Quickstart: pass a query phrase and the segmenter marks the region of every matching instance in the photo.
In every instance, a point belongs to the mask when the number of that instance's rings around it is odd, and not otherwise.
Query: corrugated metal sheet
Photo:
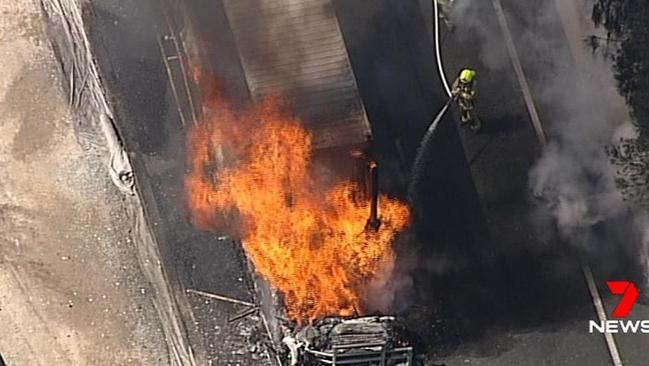
[[[342,35],[331,0],[224,0],[225,9],[237,46],[252,98],[258,100],[269,94],[276,93],[286,98],[297,116],[301,118],[313,133],[315,148],[323,148],[363,143],[371,131],[358,90]]]

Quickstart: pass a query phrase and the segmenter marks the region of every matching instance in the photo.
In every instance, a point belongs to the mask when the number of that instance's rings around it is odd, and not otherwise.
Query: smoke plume
[[[588,1],[571,1],[557,0],[540,2],[541,6],[530,12],[517,5],[505,4],[505,11],[518,6],[518,13],[527,12],[525,24],[521,25],[519,14],[506,14],[520,56],[524,59],[523,66],[531,86],[534,100],[541,111],[541,118],[550,142],[542,148],[541,155],[529,171],[529,186],[532,196],[536,198],[539,209],[552,217],[562,239],[600,259],[611,253],[624,252],[634,258],[644,258],[649,226],[646,215],[639,212],[635,204],[626,200],[616,185],[618,170],[611,162],[606,149],[635,134],[623,99],[616,90],[610,60],[594,54],[583,41],[588,35],[598,34],[589,17],[590,10]],[[491,37],[495,33],[501,33],[501,29],[493,29],[493,23],[480,16],[473,1],[458,1],[452,15],[455,21],[463,20],[462,26],[483,34],[480,49],[480,59],[491,73],[511,72],[511,64],[499,42],[500,37]],[[539,232],[547,231],[548,220],[540,218],[544,214],[536,214]],[[561,20],[563,31],[557,31],[557,19]],[[537,61],[528,55],[538,55]]]
[[[616,143],[621,132],[628,129],[628,118],[623,101],[614,89],[614,83],[610,66],[607,60],[599,58],[588,52],[584,43],[578,44],[571,40],[570,55],[556,53],[556,65],[566,61],[575,61],[575,67],[555,67],[541,86],[541,93],[537,97],[539,103],[550,107],[553,120],[549,123],[551,142],[544,148],[541,156],[531,170],[529,183],[533,195],[542,200],[555,219],[561,235],[572,243],[590,250],[597,239],[592,230],[607,227],[621,217],[632,214],[633,204],[625,200],[615,183],[616,170],[606,153],[606,147]],[[562,40],[541,38],[531,33],[522,34],[523,39],[544,48],[561,49],[556,43]],[[539,24],[549,24],[553,3],[549,3],[546,8],[539,12]],[[644,230],[644,220],[628,220],[629,230]],[[563,23],[583,23],[586,19],[573,19],[568,11],[562,11]],[[601,243],[601,245],[623,245],[619,243]],[[617,238],[622,242],[628,238]]]

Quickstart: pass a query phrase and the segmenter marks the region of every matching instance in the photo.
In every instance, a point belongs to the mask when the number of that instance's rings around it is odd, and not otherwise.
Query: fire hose
[[[419,145],[412,169],[410,183],[408,189],[408,194],[410,202],[416,202],[416,191],[417,185],[420,180],[424,167],[424,159],[430,149],[432,138],[439,124],[452,102],[456,99],[452,94],[450,88],[446,79],[443,65],[441,55],[439,24],[439,7],[437,0],[433,0],[434,18],[434,41],[436,60],[438,72],[445,94],[448,96],[448,99],[430,124],[426,132]]]
[[[416,197],[416,186],[420,179],[424,166],[424,157],[428,155],[427,153],[431,146],[432,138],[440,122],[451,104],[456,99],[452,96],[450,96],[447,101],[437,114],[429,126],[419,145],[413,165],[408,193],[410,202],[416,202],[415,195]]]
[[[421,177],[424,166],[424,159],[431,148],[432,138],[440,122],[447,111],[451,103],[457,100],[457,96],[453,95],[446,78],[441,55],[440,36],[439,13],[439,5],[436,0],[433,0],[434,36],[435,55],[437,68],[441,83],[445,93],[448,97],[448,99],[430,124],[418,147],[416,156],[413,164],[410,183],[408,191],[409,198],[411,202],[415,202],[416,191],[416,187]],[[478,120],[478,126],[476,130],[480,128]]]
[[[442,84],[447,95],[450,99],[452,96],[451,91],[445,76],[445,74],[442,62],[441,53],[439,30],[439,6],[437,0],[433,0],[434,18],[434,41],[436,57],[438,71]]]
[[[434,12],[433,16],[434,20],[434,41],[437,69],[444,91],[448,97],[448,100],[438,113],[429,126],[427,131],[422,140],[418,149],[413,168],[412,176],[413,178],[412,182],[416,182],[420,172],[418,168],[421,164],[426,147],[430,141],[439,123],[446,112],[450,104],[458,98],[452,94],[452,93],[446,78],[441,55],[439,17],[439,5],[436,0],[432,0]],[[412,188],[409,192],[412,193]]]

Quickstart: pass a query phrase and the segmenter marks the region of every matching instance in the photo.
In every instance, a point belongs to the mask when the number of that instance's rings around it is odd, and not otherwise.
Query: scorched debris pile
[[[322,187],[311,175],[312,152],[310,135],[299,120],[285,113],[280,98],[270,97],[245,111],[236,114],[212,86],[211,95],[204,104],[202,121],[190,130],[188,141],[189,171],[185,182],[192,223],[198,227],[220,232],[235,225],[244,248],[258,272],[282,293],[288,315],[299,324],[332,315],[346,316],[364,313],[363,295],[370,281],[384,268],[390,268],[395,255],[390,244],[396,235],[409,221],[409,209],[402,203],[387,197],[381,197],[380,213],[382,226],[377,230],[365,230],[371,201],[358,193],[356,182],[342,181],[330,187]]]

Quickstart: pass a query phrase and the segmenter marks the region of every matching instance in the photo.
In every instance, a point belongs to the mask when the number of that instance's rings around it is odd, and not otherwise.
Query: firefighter
[[[480,123],[476,116],[475,116],[473,99],[475,94],[475,77],[476,73],[474,69],[466,68],[460,71],[458,78],[453,83],[451,93],[453,98],[457,101],[461,115],[461,120],[462,124],[468,125],[471,129],[476,130],[480,129]]]

